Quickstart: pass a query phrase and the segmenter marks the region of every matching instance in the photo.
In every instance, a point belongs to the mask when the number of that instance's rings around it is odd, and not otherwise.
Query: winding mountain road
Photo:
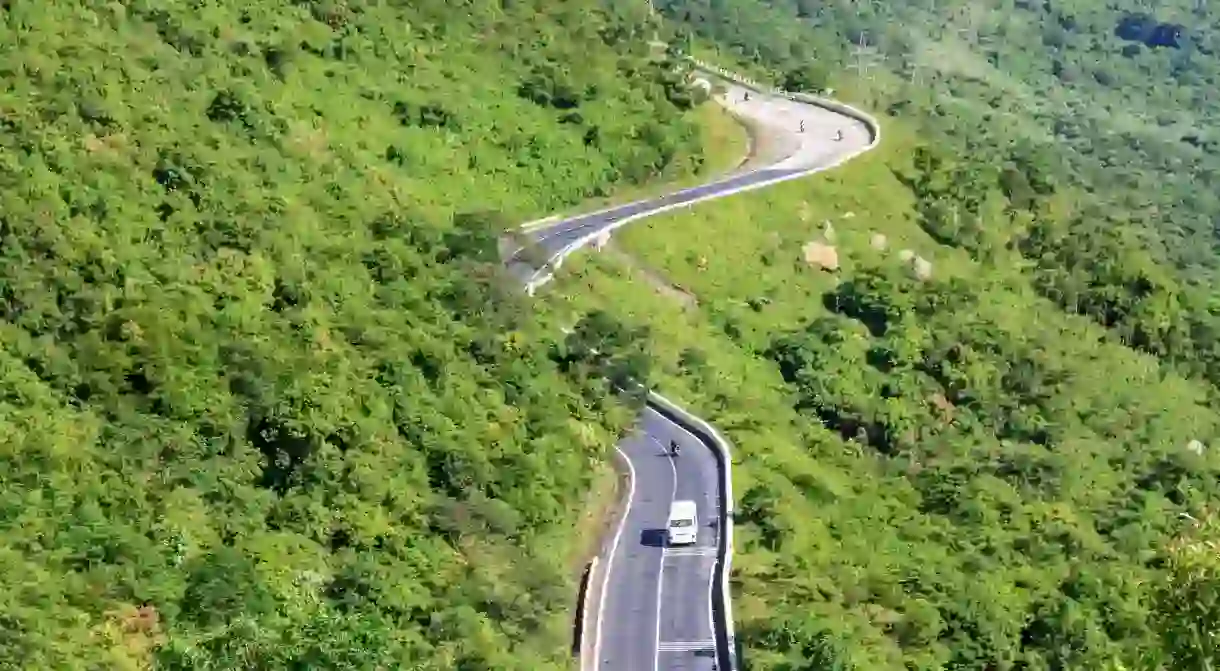
[[[644,412],[635,432],[616,447],[626,467],[629,485],[624,510],[600,557],[600,572],[591,578],[581,655],[583,671],[711,671],[719,660],[729,659],[730,637],[722,627],[718,644],[713,592],[717,588],[717,562],[724,560],[719,520],[723,499],[718,461],[710,446],[652,407]],[[526,224],[522,230],[545,255],[548,264],[538,270],[523,262],[511,263],[531,292],[551,279],[564,257],[629,222],[685,206],[767,186],[832,167],[875,146],[874,130],[861,120],[820,106],[751,90],[730,82],[718,101],[750,126],[755,152],[736,172],[699,186],[594,212]],[[696,501],[700,526],[697,544],[689,547],[665,547],[665,533],[671,501],[682,499]],[[683,447],[679,458],[669,457],[666,446],[674,439]]]
[[[751,90],[734,83],[727,83],[725,91],[716,98],[719,103],[750,126],[755,137],[754,147],[763,146],[778,156],[752,156],[735,172],[702,185],[589,213],[528,224],[522,229],[527,239],[543,252],[548,262],[547,268],[535,269],[522,262],[510,263],[517,274],[526,280],[531,291],[547,282],[565,257],[595,239],[633,221],[685,206],[760,188],[806,175],[838,164],[870,147],[873,137],[869,127],[860,120],[817,106]]]

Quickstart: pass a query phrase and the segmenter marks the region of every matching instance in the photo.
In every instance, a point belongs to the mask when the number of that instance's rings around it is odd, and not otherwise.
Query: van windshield
[[[670,528],[679,528],[688,527],[693,525],[693,520],[689,519],[675,519],[670,522]]]

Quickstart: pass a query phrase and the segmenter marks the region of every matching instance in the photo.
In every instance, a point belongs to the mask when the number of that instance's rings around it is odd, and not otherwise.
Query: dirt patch
[[[809,266],[823,270],[832,271],[837,270],[840,266],[839,257],[835,247],[821,242],[811,241],[802,248],[802,255],[805,262]]]
[[[601,250],[621,262],[632,272],[645,280],[658,294],[677,301],[686,310],[695,309],[698,305],[697,297],[692,293],[666,279],[660,272],[647,266],[642,262],[616,246],[612,240]]]
[[[745,129],[748,137],[748,152],[732,172],[745,172],[769,166],[791,155],[792,149],[788,136],[783,132],[778,132],[772,127],[748,119],[740,115],[729,112]]]

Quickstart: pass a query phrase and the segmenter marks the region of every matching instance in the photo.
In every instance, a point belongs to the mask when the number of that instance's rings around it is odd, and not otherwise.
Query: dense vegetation
[[[882,19],[848,7],[733,1],[657,3],[721,49],[791,88],[835,87],[890,113],[883,153],[858,160],[835,176],[784,187],[626,233],[631,265],[602,262],[577,272],[584,282],[567,297],[573,306],[610,305],[653,326],[662,384],[719,423],[739,446],[740,538],[737,583],[742,636],[752,668],[1194,669],[1218,662],[1215,525],[1207,511],[1217,498],[1217,322],[1210,289],[1214,250],[1208,152],[1141,127],[1112,133],[1120,101],[1101,81],[1071,89],[1082,105],[1039,126],[1044,100],[1058,101],[1069,89],[1023,70],[1047,52],[1022,38],[1023,18],[998,29],[1011,37],[993,47],[1021,61],[1006,71],[1029,79],[1020,86],[946,31],[936,62],[953,71],[922,74],[922,88],[877,62],[852,74],[852,42],[897,60],[903,40],[926,60],[931,42],[918,43],[920,26],[952,22],[956,8],[935,20],[925,7],[875,6]],[[1177,131],[1194,136],[1208,133],[1212,88],[1183,77],[1167,83],[1129,76],[1120,111],[1190,116]],[[1140,69],[1161,62],[1130,49],[1131,25],[1101,31],[1105,12],[1092,12],[1094,39],[1056,48],[1058,57]],[[834,221],[843,270],[831,281],[792,261],[825,220]],[[1186,49],[1175,28],[1144,27],[1138,35],[1157,50]],[[901,245],[934,262],[933,278],[920,282],[896,253]],[[637,283],[655,281],[658,270],[675,283],[654,299],[643,297]],[[1211,53],[1196,40],[1186,70],[1212,71]],[[1152,89],[1193,101],[1167,112]],[[892,252],[875,249],[873,232],[889,235]],[[970,11],[999,21],[1007,13],[971,5]],[[1072,130],[1081,118],[1093,120],[1088,135]],[[665,304],[678,293],[685,310]],[[1024,5],[1019,11],[1068,11]]]
[[[1215,661],[1220,577],[1208,504],[1216,499],[1220,325],[1207,288],[1214,263],[1216,65],[1208,19],[1165,6],[1154,17],[1095,3],[845,7],[776,0],[655,1],[666,14],[791,88],[839,87],[892,115],[885,148],[830,177],[786,185],[627,232],[625,248],[693,293],[684,304],[638,286],[657,278],[613,262],[572,263],[539,321],[500,274],[498,239],[508,224],[654,181],[688,178],[709,162],[680,66],[647,52],[653,26],[642,2],[257,2],[4,3],[0,125],[0,668],[324,668],[547,669],[566,666],[573,560],[582,548],[576,513],[632,407],[609,398],[648,376],[713,419],[738,445],[741,534],[735,581],[741,637],[752,669],[1190,669]],[[839,224],[843,271],[832,281],[790,260],[827,218]],[[869,240],[874,230],[936,262],[932,279],[922,282]],[[874,64],[852,77],[853,44]]]
[[[998,296],[1016,286],[1028,288],[1066,313],[1086,318],[1107,331],[1107,340],[1156,358],[1161,375],[1197,381],[1203,396],[1184,405],[1160,398],[1172,421],[1187,424],[1197,405],[1214,416],[1220,387],[1220,309],[1215,300],[1220,202],[1216,196],[1220,63],[1217,15],[1201,2],[1169,2],[1150,11],[1140,3],[1079,0],[1057,3],[874,3],[864,7],[782,0],[675,0],[661,4],[663,11],[740,61],[771,72],[776,82],[790,88],[845,87],[848,94],[888,113],[896,129],[915,129],[920,140],[888,165],[912,196],[912,219],[939,245],[963,250],[995,284],[982,295]],[[989,342],[997,333],[989,323],[968,325],[987,333],[984,343],[916,309],[917,319],[942,342],[930,351],[908,337],[898,350],[916,358],[898,366],[889,345],[869,352],[885,371],[881,397],[893,397],[895,373],[920,389],[903,370],[915,370],[937,381],[939,404],[957,408],[956,395],[967,389],[966,406],[1009,418],[985,424],[984,435],[1069,453],[1068,420],[1042,408],[1031,415],[1024,402],[976,392],[984,380],[945,374],[960,366],[979,374],[978,352],[999,352],[1009,364],[1028,360],[1020,348]],[[864,405],[845,402],[796,374],[818,342],[841,342],[825,321],[815,321],[814,333],[773,345],[789,382],[803,391],[796,407],[887,451],[908,452],[912,426],[926,421]],[[1165,645],[1139,644],[1145,655],[1121,656],[1133,665],[1203,668],[1220,660],[1213,628],[1220,594],[1173,586],[1182,618],[1151,618]],[[859,309],[858,296],[834,296],[829,302],[859,319],[912,314],[897,298],[907,291],[872,279],[867,284],[865,307]],[[1183,515],[1216,498],[1207,485],[1210,471],[1202,462],[1170,468],[1174,489],[1165,493]],[[1028,378],[1032,369],[1052,380],[1034,386],[1036,398],[1087,377],[1088,371],[1063,372],[1041,355],[1024,370],[999,374],[999,381]],[[1132,452],[1151,453],[1165,440],[1145,422],[1136,421],[1111,434]],[[1126,556],[1142,564],[1148,552],[1163,556],[1171,531]],[[1146,580],[1197,583],[1197,577],[1169,571]],[[1138,635],[1105,625],[1106,637],[1126,645]],[[1091,457],[1073,460],[1069,472],[1086,474],[1098,463]],[[1150,475],[1131,480],[1140,497],[1157,488]],[[1097,666],[1101,660],[1082,660],[1041,662],[1056,666]],[[1093,525],[1108,540],[1122,532],[1106,522]],[[986,312],[969,300],[955,308],[975,316]],[[1097,517],[1091,505],[1073,502],[1067,509]],[[1142,606],[1165,615],[1165,602],[1154,599]],[[988,652],[978,658],[993,664],[1009,656]],[[1044,643],[1022,638],[1023,648],[1038,650]],[[1018,453],[1038,454],[1038,449],[1011,444]],[[1037,351],[1054,352],[1055,336]],[[1135,417],[1134,399],[1120,406]],[[1121,377],[1108,383],[1140,388]],[[1109,457],[1101,463],[1123,472]],[[942,296],[934,304],[955,304]]]
[[[756,647],[803,652],[824,663],[904,664],[911,668],[1212,668],[1220,659],[1215,634],[1220,593],[1213,587],[1215,528],[1205,509],[1216,500],[1214,463],[1204,446],[1214,439],[1220,384],[1220,318],[1213,298],[1218,244],[1215,137],[1220,71],[1215,13],[1200,3],[1159,4],[1152,15],[1135,3],[875,3],[864,7],[782,0],[673,1],[660,4],[670,17],[789,88],[839,87],[890,116],[889,133],[903,145],[884,160],[893,181],[878,181],[889,199],[904,191],[905,217],[930,239],[922,253],[943,263],[964,253],[975,270],[923,283],[870,261],[824,292],[827,316],[796,313],[772,326],[781,333],[745,343],[747,352],[771,360],[790,392],[797,425],[812,420],[878,460],[865,472],[885,474],[885,492],[868,487],[857,506],[917,512],[887,525],[913,562],[894,558],[861,594],[811,594],[870,622],[869,629],[834,623],[834,615],[764,624]],[[746,495],[764,544],[782,541],[785,553],[807,551],[777,519],[798,508],[784,489],[795,486],[805,501],[824,501],[820,488],[782,477]],[[1201,530],[1182,529],[1192,514],[1206,520]],[[819,577],[795,571],[797,583],[819,584]],[[829,459],[802,430],[811,453]],[[872,565],[862,556],[846,563]]]
[[[917,123],[925,140],[939,144],[954,137],[954,146],[990,164],[1015,160],[1012,149],[1045,148],[1054,177],[1086,191],[1110,213],[1155,235],[1156,245],[1194,277],[1214,271],[1220,248],[1215,223],[1220,217],[1220,135],[1220,14],[1199,1],[1180,0],[1149,6],[1133,1],[1068,0],[1053,3],[1028,1],[823,3],[798,0],[657,0],[656,7],[683,27],[715,41],[729,55],[767,68],[776,81],[813,87],[845,87],[876,109]]]
[[[543,669],[567,667],[574,561],[581,550],[574,517],[629,411],[608,401],[603,372],[640,373],[635,335],[593,316],[580,334],[624,350],[593,356],[577,341],[555,350],[498,270],[497,239],[505,225],[633,183],[688,175],[704,162],[694,105],[675,66],[648,54],[642,17],[606,12],[599,2],[279,1],[168,3],[0,2],[0,63],[6,90],[0,102],[0,667],[15,669]]]
[[[624,233],[630,264],[604,259],[572,268],[550,310],[562,319],[601,306],[651,328],[655,376],[666,393],[693,404],[735,441],[739,518],[735,586],[739,633],[751,669],[1194,669],[1202,658],[1216,659],[1215,639],[1204,635],[1217,620],[1215,581],[1214,525],[1195,531],[1189,516],[1203,519],[1220,494],[1214,448],[1220,429],[1212,385],[1175,363],[1136,351],[1084,314],[1070,314],[1044,295],[1017,256],[1002,245],[990,260],[938,242],[926,229],[937,202],[912,184],[952,184],[954,180],[913,177],[912,147],[897,133],[879,154],[858,159],[838,174],[735,199]],[[842,268],[835,278],[810,269],[799,259],[803,243],[818,236],[824,220],[833,220]],[[917,280],[898,252],[905,247],[934,262],[931,279]],[[1017,211],[998,183],[990,187],[978,210]],[[647,291],[659,269],[683,290]],[[888,251],[874,248],[875,232],[888,236]]]

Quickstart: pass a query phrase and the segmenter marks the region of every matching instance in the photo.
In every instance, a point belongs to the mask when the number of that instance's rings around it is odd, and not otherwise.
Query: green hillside
[[[1220,570],[1207,545],[1178,560],[1171,549],[1192,546],[1193,525],[1220,496],[1220,463],[1212,453],[1220,430],[1208,383],[1183,377],[1166,364],[1116,342],[1092,320],[1068,314],[1039,294],[1020,270],[975,261],[962,250],[942,245],[920,228],[919,197],[892,173],[909,163],[910,141],[892,126],[888,144],[834,172],[649,221],[618,236],[618,252],[571,259],[546,299],[548,317],[557,327],[599,308],[647,331],[660,391],[695,408],[734,442],[738,513],[733,585],[739,640],[752,671],[847,669],[1186,669],[1192,644],[1216,658],[1212,639],[1191,643],[1197,616],[1210,631]],[[828,220],[842,268],[832,274],[807,266],[800,251],[808,241],[823,241]],[[931,263],[930,278],[918,280],[903,249]],[[1180,559],[1189,567],[1177,573],[1165,569]]]
[[[567,669],[570,615],[586,528],[573,529],[574,511],[605,485],[602,463],[630,412],[606,399],[605,384],[572,368],[561,373],[528,306],[497,275],[496,237],[504,225],[637,185],[686,178],[703,164],[701,116],[668,63],[649,60],[642,18],[608,13],[599,2],[331,2],[0,2],[0,128],[0,669]]]
[[[1165,84],[1141,78],[1177,47],[1123,48],[1131,40],[1098,27],[1121,11],[1073,12],[1097,38],[1055,47],[1058,58],[1119,69],[1127,88],[1039,79],[1034,65],[1047,51],[1031,43],[1023,13],[1048,11],[1041,6],[921,8],[873,5],[883,19],[847,6],[817,6],[730,0],[657,3],[705,56],[765,73],[787,88],[831,88],[883,116],[883,146],[831,173],[658,219],[619,234],[616,252],[567,263],[547,307],[557,324],[599,308],[651,332],[655,379],[666,394],[696,407],[735,442],[739,532],[734,591],[739,634],[750,670],[879,669],[1205,669],[1219,664],[1220,576],[1213,511],[1218,497],[1217,315],[1212,299],[1211,155],[1188,141],[1116,130],[1119,116],[1163,113],[1157,94],[1176,100],[1174,132],[1209,134],[1212,86],[1185,76]],[[951,19],[967,11],[994,21],[1015,14],[992,48],[1025,65],[995,65],[979,46],[957,43]],[[818,271],[801,258],[811,240],[836,247],[841,268]],[[1197,18],[1190,68],[1213,68]],[[923,55],[922,86],[898,57],[904,48]],[[874,66],[851,70],[861,35]],[[949,26],[923,43],[915,39],[935,18]],[[1080,109],[1043,112],[1061,96],[1073,96]],[[929,263],[920,280],[912,254]]]
[[[644,374],[715,423],[735,442],[740,531],[733,581],[739,635],[751,671],[846,669],[1192,669],[1215,665],[1220,565],[1211,549],[1220,465],[1210,451],[1220,433],[1220,315],[1212,308],[1215,75],[1207,18],[1168,5],[1146,20],[1124,5],[819,6],[775,0],[655,1],[700,50],[793,87],[831,87],[885,116],[884,146],[830,174],[680,212],[623,232],[607,255],[574,257],[537,302],[525,301],[501,274],[497,242],[509,224],[697,179],[733,164],[743,143],[724,115],[683,88],[681,68],[646,47],[657,26],[644,3],[493,1],[0,2],[0,131],[0,669],[407,669],[539,671],[568,668],[575,580],[614,485],[606,459],[633,407],[609,395],[610,382]],[[800,248],[813,239],[835,245],[843,267],[833,274],[809,268]],[[915,278],[903,249],[930,261],[930,276]]]
[[[1214,273],[1220,243],[1215,224],[1220,214],[1220,134],[1220,12],[1194,0],[1176,0],[1151,6],[1131,0],[1103,3],[1096,0],[1031,1],[818,3],[804,0],[657,0],[656,7],[682,27],[716,43],[727,56],[769,68],[775,80],[839,88],[870,106],[919,123],[926,140],[937,134],[956,138],[957,149],[986,161],[1006,161],[1014,143],[1048,149],[1045,167],[1060,181],[1086,191],[1112,214],[1152,233],[1171,259],[1194,275]]]
[[[1217,244],[1214,223],[1220,215],[1213,179],[1220,167],[1211,143],[1220,102],[1213,82],[1220,80],[1220,56],[1215,51],[1212,13],[1201,5],[1165,5],[1152,18],[1130,3],[1103,8],[1085,0],[1065,4],[873,5],[868,12],[848,15],[843,8],[788,1],[734,0],[709,5],[698,0],[674,0],[660,5],[680,29],[708,36],[724,60],[740,59],[770,72],[777,82],[791,88],[841,87],[840,94],[886,114],[887,121],[919,139],[908,146],[908,160],[892,167],[917,198],[919,227],[943,245],[960,248],[989,268],[1019,267],[1037,292],[1070,313],[1085,316],[1109,330],[1113,340],[1157,357],[1182,374],[1220,385],[1220,313],[1215,302]],[[1063,73],[1083,68],[1094,76],[1070,77]]]

